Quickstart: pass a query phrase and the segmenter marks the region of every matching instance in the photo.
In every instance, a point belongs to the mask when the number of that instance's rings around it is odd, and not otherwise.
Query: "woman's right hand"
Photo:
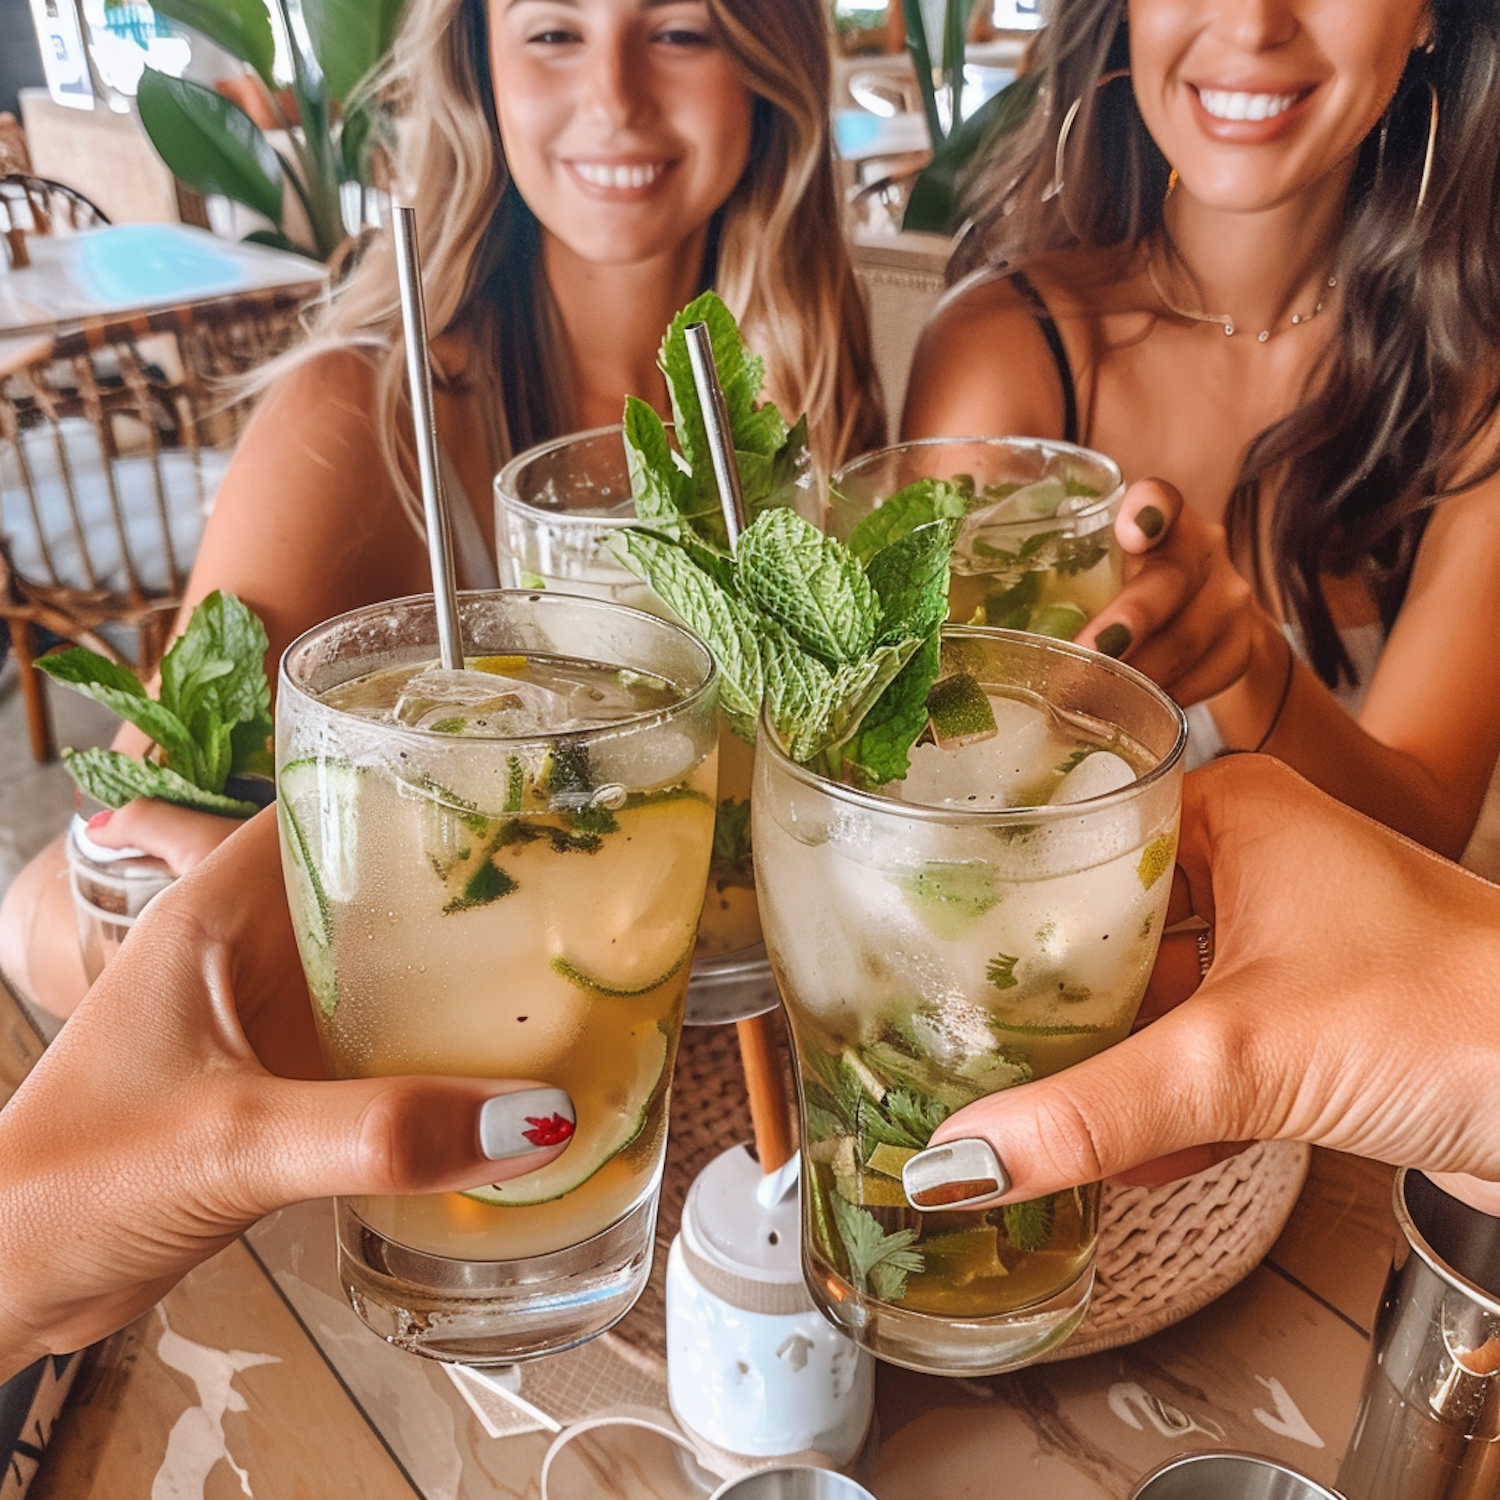
[[[1009,1199],[1023,1200],[1172,1158],[1170,1177],[1208,1165],[1227,1143],[1275,1139],[1303,1141],[1423,1170],[1448,1191],[1488,1213],[1500,1210],[1500,890],[1329,798],[1268,757],[1236,756],[1187,777],[1172,921],[1197,916],[1213,930],[1213,963],[1197,992],[1183,1001],[1181,949],[1193,950],[1193,937],[1166,938],[1153,982],[1160,1018],[1117,1045],[1046,1079],[988,1097],[957,1112],[937,1129],[934,1144],[971,1136],[988,1139],[1010,1177]]]
[[[1150,677],[1186,708],[1240,687],[1255,738],[1244,740],[1244,747],[1257,743],[1272,715],[1288,668],[1289,648],[1280,628],[1258,601],[1230,557],[1224,529],[1196,515],[1173,486],[1159,479],[1142,479],[1128,488],[1115,524],[1115,534],[1126,555],[1127,580],[1120,594],[1081,631],[1077,643],[1123,660]]]
[[[98,813],[87,822],[88,839],[109,849],[136,848],[165,862],[176,876],[183,876],[195,869],[242,825],[238,819],[182,807],[154,799],[138,798],[115,810]]]
[[[241,826],[224,848],[155,901],[0,1118],[0,1381],[44,1353],[74,1350],[111,1332],[149,1308],[187,1271],[222,1248],[260,1217],[289,1203],[329,1195],[458,1191],[545,1166],[565,1149],[574,1109],[565,1092],[538,1080],[408,1076],[325,1081],[280,870],[275,817],[270,811]]]

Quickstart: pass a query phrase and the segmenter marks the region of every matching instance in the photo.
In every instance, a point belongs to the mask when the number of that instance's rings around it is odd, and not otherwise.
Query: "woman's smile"
[[[1188,89],[1199,128],[1214,140],[1230,143],[1256,144],[1274,139],[1295,127],[1317,90],[1316,84],[1289,87],[1201,82],[1188,84]]]
[[[600,156],[564,158],[563,165],[584,192],[593,197],[609,201],[630,202],[645,199],[653,193],[677,164],[675,159],[634,155]]]

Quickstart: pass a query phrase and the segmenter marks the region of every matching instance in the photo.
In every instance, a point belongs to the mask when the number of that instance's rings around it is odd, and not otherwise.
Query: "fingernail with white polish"
[[[576,1125],[576,1115],[571,1097],[561,1089],[545,1087],[513,1091],[490,1098],[480,1109],[479,1134],[481,1150],[489,1160],[503,1160],[561,1145],[571,1139]]]
[[[902,1184],[908,1203],[921,1210],[965,1208],[1004,1194],[1010,1188],[1010,1180],[994,1150],[987,1141],[979,1138],[963,1138],[921,1151],[907,1160],[902,1170]]]

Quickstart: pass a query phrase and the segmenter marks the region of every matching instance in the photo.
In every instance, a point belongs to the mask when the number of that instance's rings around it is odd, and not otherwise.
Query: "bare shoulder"
[[[338,349],[291,367],[267,393],[247,427],[217,495],[188,589],[186,608],[217,587],[237,593],[263,616],[275,650],[329,614],[425,586],[421,543],[403,510],[397,488],[382,455],[376,420],[377,375],[371,362],[356,351]]]
[[[1011,433],[1057,438],[1063,436],[1065,413],[1064,375],[1043,324],[1049,321],[1060,342],[1070,381],[1082,386],[1117,313],[1116,301],[1121,279],[1115,256],[1066,252],[1026,263],[1024,280],[1007,268],[980,269],[957,283],[938,303],[925,326],[915,354],[902,426],[904,437],[968,434]]]
[[[1064,423],[1064,398],[1056,366],[1034,312],[1010,276],[1002,271],[980,270],[960,281],[941,298],[925,325],[915,350],[901,426],[904,439],[948,435],[1022,434],[1060,438]]]

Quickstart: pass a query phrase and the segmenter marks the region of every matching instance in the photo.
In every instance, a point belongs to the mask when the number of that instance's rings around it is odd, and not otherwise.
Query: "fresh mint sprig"
[[[233,775],[270,775],[271,697],[264,664],[269,641],[258,617],[233,595],[215,591],[197,605],[185,630],[161,660],[159,698],[152,699],[132,669],[78,646],[37,660],[37,665],[56,681],[100,702],[146,734],[158,747],[160,760],[143,760],[111,749],[63,750],[64,763],[80,789],[107,806],[116,808],[139,796],[233,817],[249,817],[258,810],[255,803],[225,794],[225,785]]]
[[[622,426],[638,524],[614,538],[614,552],[623,565],[645,580],[680,620],[704,639],[720,667],[722,703],[734,732],[753,743],[762,706],[792,757],[868,786],[883,784],[906,774],[909,751],[927,724],[922,708],[938,669],[937,632],[947,612],[948,563],[965,508],[953,487],[930,482],[920,500],[902,504],[858,549],[827,536],[778,500],[808,461],[805,419],[790,427],[771,403],[757,404],[763,380],[763,363],[746,349],[731,315],[714,293],[699,297],[672,321],[658,358],[671,390],[676,448],[653,409],[631,397]],[[731,556],[685,342],[685,327],[701,319],[709,328],[750,521]]]

